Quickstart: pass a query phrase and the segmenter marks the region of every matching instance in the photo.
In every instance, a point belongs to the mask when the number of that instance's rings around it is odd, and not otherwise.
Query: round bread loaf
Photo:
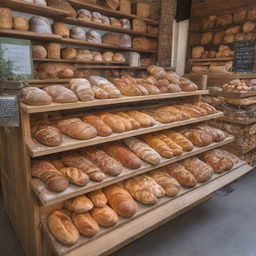
[[[7,29],[12,29],[12,13],[11,9],[7,8],[0,8],[0,28]]]
[[[69,38],[70,36],[70,32],[68,26],[63,23],[59,22],[55,22],[53,25],[53,30],[54,34],[56,34],[62,36],[64,38]]]
[[[56,78],[58,73],[57,72],[56,66],[54,64],[46,63],[41,63],[43,64],[39,64],[37,68],[37,77],[40,79],[51,79]]]
[[[47,45],[47,57],[50,59],[60,59],[60,51],[61,47],[60,44],[54,43],[50,43],[48,44]]]
[[[77,50],[73,48],[63,48],[61,51],[61,55],[63,59],[74,59],[77,55]]]
[[[32,48],[32,54],[33,58],[38,59],[45,59],[47,55],[47,52],[44,46],[40,45],[33,45]]]
[[[102,39],[100,34],[98,32],[94,31],[89,31],[86,33],[87,41],[87,42],[100,43],[102,43]]]
[[[90,11],[86,9],[80,9],[76,12],[78,13],[78,18],[81,20],[87,21],[91,21],[92,17],[92,15]]]
[[[114,53],[110,51],[106,51],[108,52],[103,53],[103,58],[106,62],[110,62],[113,61],[113,57]]]
[[[58,74],[59,78],[73,78],[74,76],[74,71],[71,69],[68,68],[64,69],[60,71],[59,72]]]
[[[77,40],[86,40],[86,36],[84,30],[82,28],[78,27],[73,27],[72,29],[71,27],[70,33],[70,37]]]
[[[28,31],[29,29],[29,25],[27,19],[23,17],[15,17],[13,20],[13,27],[15,30]]]
[[[47,18],[39,16],[33,16],[29,21],[29,27],[30,31],[43,34],[52,34],[52,32],[49,21]]]

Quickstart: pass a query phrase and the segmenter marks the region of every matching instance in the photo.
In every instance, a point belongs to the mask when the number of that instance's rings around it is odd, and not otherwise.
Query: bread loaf
[[[234,35],[232,34],[227,34],[229,35],[225,35],[223,38],[223,42],[226,43],[233,43],[234,41]]]
[[[0,28],[3,29],[12,29],[13,25],[12,16],[12,10],[8,8],[0,8]]]
[[[105,227],[109,227],[115,225],[118,221],[118,216],[114,210],[108,206],[106,206],[102,208],[93,208],[91,212],[92,217],[94,218],[99,225]]]
[[[66,11],[69,13],[69,16],[76,18],[77,14],[75,9],[72,7],[70,3],[65,0],[47,0],[47,5],[54,8]]]
[[[158,198],[164,196],[165,193],[162,187],[155,182],[152,178],[147,175],[142,175],[124,181],[124,186],[127,191],[137,200],[144,204],[154,204],[158,202]]]
[[[192,58],[201,58],[202,56],[203,50],[204,52],[204,47],[200,46],[196,47],[195,46],[192,50]]]
[[[113,52],[108,51],[104,53],[103,54],[103,59],[107,62],[111,62],[114,54]]]
[[[170,130],[168,131],[164,131],[163,133],[168,137],[171,139],[177,144],[185,151],[191,151],[193,148],[193,144],[185,137],[180,133]]]
[[[60,59],[60,57],[61,45],[56,43],[48,43],[47,46],[47,58],[52,59]]]
[[[112,60],[116,62],[125,62],[125,58],[123,54],[124,53],[115,52],[117,53],[114,53]]]
[[[166,158],[170,158],[174,155],[172,151],[166,143],[155,136],[150,134],[146,134],[146,135],[141,136],[141,139],[151,147],[155,150],[161,155]]]
[[[110,99],[111,98],[116,98],[121,97],[121,94],[119,90],[110,82],[106,79],[102,77],[96,76],[91,76],[89,80],[92,86],[97,86],[99,87],[108,93]]]
[[[102,54],[100,52],[96,51],[93,51],[91,52],[93,56],[93,61],[100,62],[104,61],[103,60]]]
[[[233,163],[231,159],[223,154],[224,153],[217,151],[219,150],[213,150],[204,153],[200,155],[200,159],[213,168],[213,171],[216,173],[223,173],[223,172],[231,170],[233,166]]]
[[[118,27],[122,27],[120,20],[116,18],[112,17],[108,18],[110,19],[110,22],[111,26]]]
[[[79,237],[79,233],[69,216],[68,216],[64,210],[54,210],[47,218],[47,225],[52,235],[59,241],[64,244],[69,246],[74,244],[78,241]]]
[[[102,39],[100,34],[96,31],[91,30],[93,31],[88,31],[86,34],[86,39],[87,37],[86,41],[89,42],[101,44],[102,43]]]
[[[101,113],[97,116],[106,124],[115,132],[120,133],[125,132],[126,128],[122,118],[119,116],[109,113],[103,112],[105,113]]]
[[[146,18],[150,16],[150,5],[148,3],[142,2],[137,2],[132,5],[134,11],[138,16]]]
[[[20,98],[21,102],[25,103],[25,104],[37,106],[44,105],[48,105],[52,103],[52,97],[50,96],[44,91],[36,87],[24,87],[26,88],[22,88]]]
[[[233,16],[229,14],[226,15],[218,16],[216,20],[216,27],[226,26],[227,25],[231,25],[233,22]]]
[[[169,112],[160,111],[156,110],[145,110],[147,111],[142,111],[145,113],[149,115],[155,119],[157,121],[161,123],[169,123],[177,121],[177,119],[175,115],[173,115]]]
[[[111,9],[115,9],[114,10],[118,8],[120,1],[121,0],[104,0],[108,7],[110,7]]]
[[[153,118],[146,114],[138,111],[128,111],[127,113],[129,116],[133,118],[140,123],[140,126],[144,128],[153,126],[157,123],[156,122]]]
[[[91,201],[86,196],[82,195],[65,201],[63,206],[69,210],[73,211],[77,213],[83,213],[89,211],[93,208],[93,205]]]
[[[141,167],[142,163],[142,161],[133,153],[127,148],[121,145],[112,143],[113,144],[104,144],[102,147],[105,152],[112,157],[121,163],[122,165],[132,169],[137,169]]]
[[[77,54],[75,58],[78,60],[86,60],[90,61],[93,60],[93,56],[91,52],[92,51],[82,49],[78,49],[77,52]]]
[[[85,140],[93,138],[97,136],[97,132],[95,128],[92,126],[83,122],[82,121],[81,119],[77,118],[71,118],[67,119],[61,120],[57,122],[57,126],[62,133],[76,139]]]
[[[122,27],[122,28],[127,29],[131,29],[131,24],[129,19],[122,19],[120,20]]]
[[[180,185],[175,178],[171,177],[168,173],[164,171],[164,168],[160,168],[153,171],[149,172],[149,176],[154,179],[156,183],[160,185],[164,190],[166,195],[171,197],[176,196],[179,192],[181,187]]]
[[[96,98],[101,99],[107,99],[109,98],[109,94],[103,89],[98,86],[93,86],[93,90]]]
[[[46,63],[42,63],[37,66],[37,77],[40,79],[51,79],[56,78],[58,74],[56,66],[54,64]]]
[[[246,16],[246,9],[244,8],[240,8],[235,10],[233,15],[234,23],[241,23],[245,20]]]
[[[70,30],[70,37],[74,39],[79,40],[85,41],[86,39],[85,31],[82,28],[78,27],[72,27]]]
[[[61,55],[63,59],[72,59],[76,58],[77,52],[77,50],[73,48],[62,48],[61,51]]]
[[[74,167],[79,169],[86,173],[90,178],[91,179],[95,181],[101,181],[105,178],[105,174],[94,164],[88,160],[88,159],[81,155],[75,152],[70,152],[72,153],[67,153],[63,154],[61,158],[64,163],[68,166],[70,167]]]
[[[179,85],[182,91],[196,91],[198,89],[197,85],[190,81],[188,78],[182,77],[181,79],[180,77]]]
[[[72,79],[69,83],[70,89],[75,92],[76,95],[78,96],[79,100],[84,101],[89,101],[94,99],[94,93],[92,88],[88,80],[86,79]]]
[[[102,23],[102,21],[103,17],[102,17],[101,13],[97,12],[92,12],[92,21],[96,23]]]
[[[235,34],[240,32],[241,28],[240,26],[234,26],[225,30],[225,35],[231,34]]]
[[[120,34],[120,46],[122,47],[131,48],[132,46],[132,39],[130,35],[126,34]]]
[[[213,174],[213,169],[208,165],[201,161],[199,158],[195,157],[191,157],[191,158],[186,159],[181,162],[185,168],[193,174],[197,181],[202,183],[207,181],[210,180]]]
[[[118,112],[118,113],[115,114],[119,116],[120,116],[130,121],[130,122],[132,126],[132,130],[136,130],[140,128],[141,127],[139,122],[130,116],[126,113],[122,112]]]
[[[245,37],[246,36],[242,33],[237,33],[234,37],[234,41],[236,42],[240,41],[244,41]]]
[[[103,150],[91,147],[80,150],[81,154],[86,157],[93,163],[99,167],[103,172],[111,176],[118,176],[124,169],[122,165],[117,161],[104,152]]]
[[[105,25],[110,25],[110,21],[109,17],[108,17],[104,15],[102,15],[102,23]]]
[[[248,33],[254,31],[255,27],[255,23],[251,21],[248,21],[244,23],[243,26],[243,31],[244,33]]]
[[[77,11],[78,17],[78,19],[85,21],[91,21],[92,19],[92,15],[90,11],[86,9],[80,9]]]
[[[99,190],[96,190],[87,194],[88,197],[92,202],[94,206],[94,207],[98,208],[102,208],[106,206],[107,204],[107,199],[105,195],[102,191],[103,190],[97,189]]]
[[[152,148],[142,141],[134,137],[130,137],[123,140],[126,145],[140,158],[152,164],[156,165],[160,163],[161,159],[160,155]]]
[[[70,32],[68,26],[66,24],[59,22],[54,22],[53,26],[53,30],[54,34],[56,34],[62,36],[64,38],[69,38],[70,36]]]
[[[100,136],[109,136],[113,133],[111,128],[106,124],[98,117],[95,115],[89,114],[87,114],[83,116],[82,119],[84,122],[89,124],[93,126],[97,131]]]
[[[213,44],[218,44],[222,42],[223,40],[223,36],[224,38],[225,32],[223,31],[221,31],[216,33],[215,32],[213,40]]]
[[[89,180],[89,179],[88,175],[79,169],[72,167],[65,167],[58,169],[60,173],[61,173],[72,183],[79,186],[84,186],[88,184]]]
[[[95,221],[89,213],[81,213],[79,214],[73,214],[72,216],[72,220],[78,231],[83,235],[89,237],[91,237],[97,234],[100,230],[98,223]]]
[[[153,65],[151,67],[150,65],[147,69],[148,72],[157,79],[164,78],[166,74],[166,72],[163,68]]]
[[[45,88],[44,87],[44,91],[48,93],[53,99],[54,102],[64,103],[68,103],[77,102],[78,99],[76,95],[69,89],[61,85],[52,85]]]
[[[36,33],[45,34],[52,34],[52,32],[50,24],[48,19],[44,17],[38,16],[34,16],[30,18],[29,23],[29,30]]]
[[[59,71],[58,76],[60,78],[68,79],[69,77],[69,79],[74,77],[74,72],[73,70],[69,68],[64,68],[66,69],[61,69],[63,70]]]
[[[213,141],[216,142],[218,142],[223,141],[226,137],[226,133],[223,131],[214,127],[212,127],[208,125],[199,125],[194,127],[195,129],[200,130],[206,133],[211,136]]]
[[[172,164],[168,165],[163,169],[167,170],[167,173],[171,175],[173,177],[183,186],[188,187],[195,187],[197,182],[196,179],[191,172],[190,172],[180,163],[174,163]]]
[[[33,177],[41,179],[47,187],[50,190],[54,192],[59,192],[63,191],[67,188],[69,183],[67,179],[49,162],[47,161],[43,161],[39,160],[37,161],[33,161],[32,164],[31,169],[31,173]]]
[[[131,14],[131,4],[130,0],[120,0],[119,9],[120,11],[127,14]]]
[[[108,203],[115,212],[119,215],[123,217],[131,217],[136,213],[137,209],[137,205],[130,194],[127,191],[116,184],[115,184],[108,187],[103,188],[103,191],[107,199]]]
[[[28,31],[29,29],[29,24],[26,18],[22,17],[17,17],[13,18],[13,28],[16,30],[24,31]]]
[[[133,19],[132,22],[132,27],[134,31],[142,33],[146,33],[147,29],[147,27],[145,21],[138,19]]]
[[[44,46],[38,45],[32,45],[32,57],[35,59],[45,59],[47,55],[47,52]]]
[[[213,33],[211,32],[205,32],[204,34],[203,32],[201,39],[201,43],[202,45],[206,45],[211,43],[213,39]]]
[[[33,136],[34,137],[41,143],[48,146],[58,146],[61,144],[62,140],[62,136],[60,132],[57,128],[57,127],[50,123],[51,122],[44,121],[46,122],[39,122],[32,126],[31,132]]]

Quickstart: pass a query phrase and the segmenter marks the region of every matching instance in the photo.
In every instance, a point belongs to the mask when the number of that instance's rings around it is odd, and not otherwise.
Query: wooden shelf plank
[[[134,97],[124,97],[113,99],[96,99],[92,101],[72,103],[53,103],[49,105],[41,106],[32,106],[21,103],[21,106],[23,110],[27,113],[37,113],[53,111],[72,109],[82,108],[86,108],[95,106],[110,105],[124,103],[138,102],[152,100],[168,99],[175,98],[192,96],[197,95],[204,95],[209,93],[209,91],[207,90],[198,90],[200,91],[188,92],[170,93],[155,95],[138,96]]]
[[[62,21],[66,23],[75,25],[88,27],[98,29],[105,31],[110,31],[124,33],[138,36],[142,36],[156,38],[159,36],[156,34],[144,33],[135,31],[130,29],[125,29],[120,27],[116,27],[111,25],[105,25],[101,23],[98,23],[90,21],[85,21],[75,18],[67,17]]]
[[[236,92],[223,91],[218,94],[222,96],[222,97],[233,98],[243,98],[247,97],[256,96],[256,91],[246,91],[240,92],[238,91]]]
[[[124,62],[117,62],[113,61],[109,62],[103,61],[91,61],[85,60],[69,59],[38,59],[34,58],[33,61],[38,62],[59,62],[70,63],[87,64],[102,64],[106,65],[115,64],[124,65],[128,65],[128,63]]]
[[[191,72],[186,74],[187,75],[191,77],[196,77],[200,75],[209,75],[207,76],[211,78],[215,78],[222,79],[220,78],[227,79],[232,79],[230,80],[237,79],[256,79],[256,73],[247,74],[231,73],[221,73],[203,72],[199,72],[197,73]]]
[[[138,203],[138,212],[131,218],[124,218],[120,217],[118,222],[115,226],[108,228],[101,228],[101,230],[95,237],[91,238],[80,236],[80,238],[76,244],[72,246],[66,246],[57,241],[50,233],[47,227],[46,218],[42,218],[42,224],[44,236],[46,237],[52,248],[58,256],[66,255],[67,256],[82,256],[86,250],[87,254],[92,256],[107,255],[120,247],[129,243],[148,232],[183,213],[189,209],[203,201],[203,199],[208,197],[214,192],[246,174],[252,170],[252,167],[243,162],[236,165],[232,170],[221,175],[215,174],[210,181],[202,184],[198,184],[194,189],[182,188],[178,196],[173,198],[165,197],[161,198],[157,204],[149,206]]]
[[[136,136],[149,133],[160,131],[172,128],[205,121],[218,118],[223,116],[222,112],[206,116],[194,118],[187,120],[175,122],[168,124],[163,124],[158,122],[155,126],[147,128],[141,128],[137,130],[134,130],[118,134],[119,133],[115,133],[107,137],[98,136],[92,139],[88,140],[79,140],[63,135],[63,140],[61,145],[57,147],[52,147],[46,146],[41,144],[35,140],[30,138],[26,138],[26,143],[28,147],[31,157],[37,157],[66,151],[85,147],[104,143],[118,140],[129,137]]]
[[[157,25],[160,23],[157,21],[152,19],[141,17],[137,15],[124,13],[120,11],[111,9],[104,6],[94,4],[86,3],[85,1],[79,0],[68,0],[72,5],[77,7],[84,8],[85,8],[92,11],[97,11],[101,13],[102,14],[110,15],[115,17],[126,18],[138,19],[143,20],[148,23]]]
[[[60,10],[61,9],[53,8],[48,6],[44,6],[32,3],[19,0],[3,0],[5,1],[1,1],[0,5],[3,7],[7,7],[12,9],[13,10],[21,12],[29,13],[42,16],[49,17],[56,19],[62,19],[68,16],[70,14],[66,11]]]
[[[115,65],[109,66],[93,65],[89,65],[77,64],[75,67],[78,69],[131,69],[146,70],[147,68],[148,67],[136,66],[117,66],[119,65],[113,66]]]
[[[70,198],[84,194],[107,186],[127,179],[147,172],[172,163],[194,156],[212,149],[228,144],[234,140],[234,136],[230,136],[221,142],[213,143],[208,146],[204,147],[196,147],[190,152],[185,152],[181,155],[168,159],[162,157],[162,160],[160,164],[154,166],[143,162],[143,166],[139,169],[135,170],[131,170],[126,168],[124,172],[123,172],[117,177],[113,177],[106,175],[106,179],[102,182],[98,183],[91,180],[85,187],[81,187],[70,184],[68,188],[64,191],[60,193],[56,193],[52,192],[47,189],[42,181],[38,179],[32,178],[31,183],[32,188],[35,193],[40,201],[44,205],[48,205],[56,203],[61,202]]]
[[[112,45],[100,43],[94,43],[81,40],[78,40],[70,38],[64,38],[63,37],[62,42],[68,44],[81,45],[85,46],[98,47],[110,49],[124,50],[129,51],[143,52],[148,53],[157,53],[157,50],[147,50],[139,49],[128,47],[124,47]]]
[[[218,62],[225,61],[229,61],[234,59],[234,57],[224,57],[220,58],[206,58],[194,59],[190,59],[190,62],[216,62],[220,61]]]
[[[60,79],[56,78],[58,79],[50,79],[38,80],[40,79],[34,80],[29,80],[28,83],[31,84],[45,84],[60,83],[67,83],[71,80],[69,79]]]
[[[7,36],[9,36],[17,38],[29,39],[33,40],[37,40],[42,41],[40,40],[47,41],[52,41],[61,42],[62,37],[59,36],[55,34],[41,34],[29,31],[22,31],[6,29],[0,29],[0,35]]]

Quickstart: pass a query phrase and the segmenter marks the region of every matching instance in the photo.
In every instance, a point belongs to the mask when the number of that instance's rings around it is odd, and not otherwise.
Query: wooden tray
[[[141,128],[137,130],[134,130],[122,133],[114,133],[108,137],[104,137],[98,136],[92,139],[88,140],[80,140],[74,139],[65,135],[62,136],[63,140],[61,145],[56,147],[51,147],[43,145],[38,142],[34,139],[26,137],[24,139],[29,151],[31,157],[35,157],[47,155],[51,154],[80,148],[90,146],[104,143],[118,140],[123,139],[129,137],[136,136],[149,133],[160,131],[172,128],[205,121],[218,118],[223,116],[223,112],[221,112],[210,115],[201,117],[193,118],[187,120],[174,122],[169,124],[163,124],[159,122],[153,127],[145,128]]]
[[[234,59],[234,57],[224,57],[220,58],[204,58],[194,59],[190,59],[190,62],[219,62],[226,61],[230,61]]]
[[[88,255],[93,256],[106,255],[122,246],[131,242],[141,236],[173,218],[178,216],[183,213],[193,205],[210,195],[217,190],[241,177],[253,169],[244,162],[239,162],[233,169],[233,170],[220,175],[214,174],[211,180],[203,184],[199,184],[194,188],[190,189],[182,188],[178,196],[173,198],[165,197],[161,198],[157,204],[152,206],[148,206],[138,203],[138,212],[131,218],[119,218],[119,222],[115,226],[108,228],[101,228],[100,232],[95,237],[91,238],[80,236],[80,238],[76,244],[72,246],[66,246],[57,241],[51,234],[48,229],[45,218],[42,218],[42,226],[43,232],[50,244],[50,245],[57,255],[81,256]]]
[[[21,106],[24,112],[29,113],[36,113],[53,111],[62,110],[93,107],[94,106],[98,106],[118,104],[123,103],[138,102],[152,100],[169,99],[174,98],[187,97],[197,95],[203,95],[208,94],[208,90],[199,90],[201,91],[187,92],[170,93],[155,95],[149,95],[143,96],[129,97],[127,96],[119,98],[113,99],[96,99],[92,101],[72,103],[53,103],[49,105],[41,106],[32,106],[21,103]]]
[[[98,182],[90,181],[85,187],[81,187],[71,184],[69,186],[66,190],[60,193],[56,193],[49,191],[41,180],[32,177],[31,184],[32,188],[35,193],[42,204],[43,205],[48,205],[56,203],[61,202],[70,198],[84,194],[95,190],[124,180],[144,173],[158,168],[199,154],[210,150],[216,148],[220,147],[229,143],[234,140],[233,136],[230,136],[221,142],[211,144],[205,147],[196,147],[190,152],[185,152],[181,155],[168,159],[162,157],[162,160],[160,164],[155,166],[148,164],[144,161],[142,168],[135,170],[131,170],[126,168],[124,172],[123,172],[117,177],[113,177],[106,175],[106,179],[100,183]]]

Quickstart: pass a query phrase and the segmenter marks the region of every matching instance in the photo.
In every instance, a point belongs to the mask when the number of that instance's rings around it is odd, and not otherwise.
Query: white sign
[[[31,58],[30,53],[30,46],[26,45],[19,45],[15,44],[1,43],[1,48],[2,48],[4,52],[4,56],[5,60],[9,60],[12,61],[14,70],[13,69],[13,73],[19,75],[23,75],[32,74],[32,67],[30,62]]]

